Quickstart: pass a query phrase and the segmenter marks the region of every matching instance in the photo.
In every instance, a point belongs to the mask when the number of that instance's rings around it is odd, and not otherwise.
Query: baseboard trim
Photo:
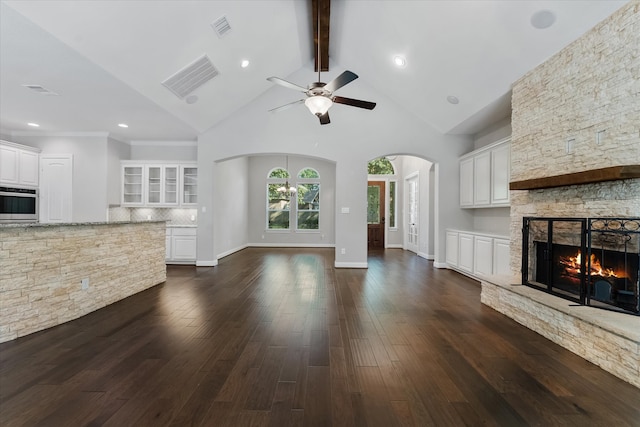
[[[222,253],[218,254],[217,258],[218,260],[234,253],[244,249],[248,247],[249,246],[245,244]]]
[[[366,262],[340,262],[336,261],[334,264],[335,268],[368,268],[368,263]]]
[[[404,249],[402,244],[390,244],[385,247],[388,249]]]
[[[437,262],[434,261],[434,264],[433,264],[435,268],[444,269],[448,269],[449,267],[449,265],[447,263]]]
[[[218,265],[218,261],[217,259],[215,260],[210,260],[200,261],[196,261],[195,265],[198,267],[213,267]]]

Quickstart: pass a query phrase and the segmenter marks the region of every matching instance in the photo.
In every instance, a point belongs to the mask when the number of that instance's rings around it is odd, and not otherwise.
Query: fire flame
[[[593,254],[591,254],[590,259],[591,263],[590,267],[591,271],[591,275],[598,275],[602,277],[625,277],[617,274],[617,272],[610,268],[602,266],[599,259]],[[565,266],[565,271],[570,274],[581,274],[581,252],[579,249],[576,256],[560,257],[560,263]]]

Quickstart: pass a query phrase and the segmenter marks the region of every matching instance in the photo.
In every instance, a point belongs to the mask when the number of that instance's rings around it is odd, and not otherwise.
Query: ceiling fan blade
[[[321,115],[318,116],[320,121],[321,126],[322,125],[329,124],[330,122],[329,115],[327,111],[325,114]]]
[[[358,75],[350,71],[346,70],[341,74],[330,82],[325,85],[323,88],[331,92],[333,92],[349,83],[354,80],[358,78]]]
[[[305,93],[309,90],[308,89],[274,76],[267,78],[267,80],[287,88],[299,91]]]
[[[333,102],[336,103],[341,104],[372,110],[376,107],[376,103],[372,102],[337,96],[333,96]]]
[[[273,113],[280,111],[285,110],[293,106],[304,102],[306,100],[302,99],[300,100],[294,101],[290,103],[268,110],[270,112],[275,112]]]

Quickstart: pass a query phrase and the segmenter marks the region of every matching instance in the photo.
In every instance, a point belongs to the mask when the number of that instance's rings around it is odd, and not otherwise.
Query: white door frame
[[[404,189],[405,187],[404,196],[403,222],[404,230],[403,245],[405,250],[409,250],[417,254],[419,251],[419,231],[420,227],[419,218],[420,194],[419,189],[419,170],[404,177]],[[417,226],[416,237],[416,241],[413,245],[409,240],[408,236],[411,231],[411,225],[409,222],[409,218],[411,214],[411,207],[410,202],[411,198],[409,181],[415,181],[415,218]]]

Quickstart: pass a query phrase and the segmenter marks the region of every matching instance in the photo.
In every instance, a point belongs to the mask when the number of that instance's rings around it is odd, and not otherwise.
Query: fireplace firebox
[[[640,218],[553,218],[525,217],[523,224],[522,284],[545,291],[582,304],[640,315],[639,281],[640,277]]]

